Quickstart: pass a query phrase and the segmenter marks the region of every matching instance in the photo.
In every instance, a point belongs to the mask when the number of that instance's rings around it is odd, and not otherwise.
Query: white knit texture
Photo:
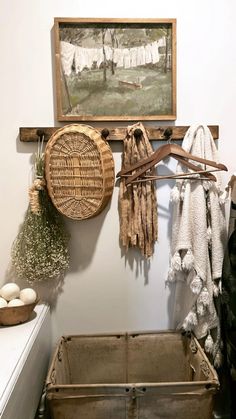
[[[175,327],[193,331],[199,339],[207,336],[211,329],[219,329],[219,321],[212,296],[217,294],[215,280],[220,280],[226,240],[226,225],[224,211],[224,205],[219,200],[221,185],[220,176],[217,172],[217,182],[209,182],[206,186],[206,181],[196,180],[177,180],[172,197],[173,213],[171,254],[170,267],[171,277],[175,279],[175,302],[173,323]],[[189,128],[183,141],[182,148],[192,154],[213,161],[218,161],[217,150],[209,128],[203,125],[194,125]],[[189,171],[179,163],[175,172]],[[202,169],[210,170],[211,166],[205,166],[194,161]],[[209,350],[210,336],[205,345]],[[181,199],[176,199],[177,191]],[[176,256],[177,254],[181,259],[181,263]],[[214,353],[218,353],[215,346]],[[214,345],[218,344],[217,340]]]

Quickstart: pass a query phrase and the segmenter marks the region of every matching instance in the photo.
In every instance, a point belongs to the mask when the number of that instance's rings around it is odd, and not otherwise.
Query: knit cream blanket
[[[220,281],[226,240],[226,224],[224,210],[224,205],[221,199],[220,176],[217,172],[217,182],[202,180],[177,180],[171,195],[173,206],[172,238],[170,267],[168,275],[168,282],[175,282],[175,299],[173,323],[175,328],[182,328],[186,331],[193,331],[198,339],[205,338],[205,351],[210,353],[216,366],[220,363],[220,330],[219,321],[215,307],[214,300],[222,290]],[[203,125],[194,125],[189,128],[183,141],[182,147],[192,154],[210,160],[218,161],[216,147],[209,128]],[[189,171],[178,163],[177,172]],[[198,164],[203,170],[212,168]]]

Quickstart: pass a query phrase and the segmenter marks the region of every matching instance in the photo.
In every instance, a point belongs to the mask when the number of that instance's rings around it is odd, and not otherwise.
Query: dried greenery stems
[[[18,278],[24,279],[31,283],[35,281],[39,281],[58,278],[62,276],[69,265],[69,254],[68,249],[69,235],[66,230],[62,216],[61,216],[53,205],[49,197],[45,186],[44,173],[44,156],[41,145],[38,150],[35,160],[35,179],[29,191],[30,202],[26,214],[25,219],[13,244],[11,254],[12,264]]]
[[[157,206],[155,186],[153,181],[133,184],[126,186],[125,179],[121,179],[120,183],[119,196],[120,233],[120,240],[122,245],[127,249],[130,247],[138,247],[144,257],[148,258],[153,255],[154,249],[154,245],[157,240],[158,233],[157,218]],[[140,160],[150,156],[153,152],[152,147],[149,141],[145,128],[140,122],[127,128],[127,134],[124,140],[124,147],[122,167],[124,169],[129,167],[136,163]],[[143,133],[139,139],[135,139],[134,132],[138,127]],[[150,171],[150,174],[155,174],[155,168]]]

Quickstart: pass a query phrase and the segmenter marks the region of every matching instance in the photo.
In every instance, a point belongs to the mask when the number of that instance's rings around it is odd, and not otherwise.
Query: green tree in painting
[[[111,72],[113,76],[115,73],[114,56],[114,49],[117,48],[118,48],[118,41],[117,37],[116,30],[115,28],[110,28],[109,31],[110,36],[111,40],[112,55],[111,62]]]
[[[60,28],[60,40],[63,41],[71,43],[75,45],[81,45],[81,44],[83,40],[86,36],[86,31],[82,30],[80,29],[82,28],[77,28],[74,26],[70,26],[62,25]]]
[[[106,70],[107,66],[107,59],[105,49],[105,39],[107,31],[107,29],[103,28],[102,31],[102,41],[103,57],[103,82],[105,83],[107,80]]]

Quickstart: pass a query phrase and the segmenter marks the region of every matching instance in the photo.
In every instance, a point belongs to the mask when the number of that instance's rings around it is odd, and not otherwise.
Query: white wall
[[[0,39],[1,53],[0,76],[1,90],[0,113],[1,117],[0,132],[1,149],[0,158],[0,182],[1,204],[0,231],[1,242],[0,263],[0,284],[7,281],[11,247],[28,204],[28,189],[31,177],[32,153],[37,149],[35,144],[20,143],[18,136],[19,126],[54,126],[54,69],[52,55],[52,30],[54,17],[159,17],[177,18],[177,125],[187,125],[197,122],[220,125],[219,149],[222,162],[228,166],[230,173],[224,176],[225,183],[236,169],[234,128],[236,87],[235,31],[234,26],[236,8],[234,0],[199,0],[195,1],[183,0],[147,1],[143,2],[121,0],[117,2],[105,1],[43,0],[39,1],[25,0],[0,0]],[[92,219],[80,222],[66,221],[71,234],[71,267],[62,284],[48,283],[39,287],[41,294],[54,302],[52,311],[54,339],[63,334],[90,332],[104,332],[159,329],[167,329],[170,325],[171,301],[169,289],[164,286],[168,265],[171,219],[169,197],[171,183],[160,183],[158,189],[159,217],[159,239],[153,259],[147,265],[136,252],[130,251],[125,258],[119,246],[119,221],[117,207],[118,186],[115,188],[111,204],[102,214]],[[120,167],[122,143],[112,144],[117,172]]]

